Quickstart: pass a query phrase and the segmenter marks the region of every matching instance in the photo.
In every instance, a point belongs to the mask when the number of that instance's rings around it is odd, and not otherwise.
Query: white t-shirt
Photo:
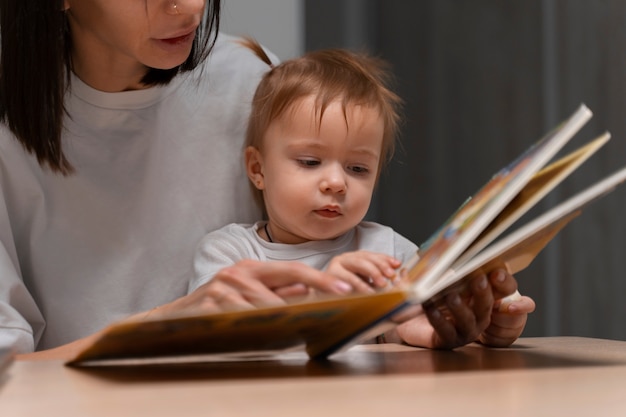
[[[269,68],[250,51],[221,34],[208,60],[193,72],[179,75],[168,85],[144,90],[115,93],[95,91],[74,76],[66,103],[70,118],[65,119],[63,142],[65,153],[77,172],[67,178],[39,166],[35,157],[27,153],[4,125],[0,125],[0,345],[14,345],[21,352],[51,348],[91,334],[113,321],[166,303],[186,294],[189,282],[193,275],[193,255],[199,241],[206,233],[233,222],[252,222],[261,216],[252,200],[242,162],[242,148],[251,99],[259,79]]]
[[[244,259],[251,259],[265,261],[299,261],[320,270],[325,270],[332,257],[345,252],[363,250],[387,254],[396,258],[404,263],[414,256],[418,248],[415,244],[386,226],[371,222],[362,222],[353,229],[343,235],[331,240],[311,241],[299,244],[288,244],[267,242],[259,236],[257,231],[266,222],[258,222],[254,224],[232,224],[206,235],[199,244],[194,261],[195,276],[188,287],[190,293],[211,279],[221,269]]]

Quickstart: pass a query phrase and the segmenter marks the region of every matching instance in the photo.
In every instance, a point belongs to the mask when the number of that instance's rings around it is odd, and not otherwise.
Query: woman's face
[[[141,88],[137,85],[149,67],[160,69],[170,69],[183,63],[189,55],[195,35],[196,29],[201,22],[206,0],[64,0],[72,36],[74,72],[85,82],[95,88],[105,91],[120,91],[126,89]]]

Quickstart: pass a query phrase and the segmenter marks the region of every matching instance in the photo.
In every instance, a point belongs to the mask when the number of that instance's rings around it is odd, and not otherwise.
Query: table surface
[[[320,362],[309,361],[297,352],[272,358],[241,361],[205,360],[201,362],[79,369],[67,367],[58,361],[16,361],[0,376],[0,416],[62,416],[66,417],[133,416],[235,416],[246,415],[279,417],[322,416],[482,416],[626,416],[626,342],[576,337],[551,337],[547,338],[522,338],[510,348],[494,349],[471,345],[452,351],[427,350],[392,344],[358,346]]]

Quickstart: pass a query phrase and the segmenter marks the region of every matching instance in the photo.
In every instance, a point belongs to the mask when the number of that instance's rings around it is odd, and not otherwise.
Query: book
[[[552,163],[547,165],[592,116],[591,112],[583,103],[574,113],[496,174],[472,196],[466,200],[430,238],[420,246],[415,256],[403,265],[390,286],[374,294],[341,296],[320,296],[316,298],[291,302],[284,305],[197,315],[175,315],[153,319],[129,319],[114,323],[102,331],[96,339],[67,363],[73,366],[98,366],[194,360],[206,360],[207,355],[226,355],[230,358],[240,359],[291,351],[304,351],[312,359],[323,359],[354,344],[372,337],[396,325],[390,318],[410,306],[435,301],[451,290],[466,283],[465,278],[479,271],[487,273],[497,268],[503,268],[514,274],[526,268],[552,239],[589,204],[612,191],[626,180],[626,167],[604,178],[509,233],[504,233],[545,196],[610,140],[608,132]]]

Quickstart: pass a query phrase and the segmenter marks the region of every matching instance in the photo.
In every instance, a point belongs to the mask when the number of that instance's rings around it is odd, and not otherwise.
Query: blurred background
[[[614,138],[516,225],[626,164],[626,2],[622,0],[540,0],[514,1],[488,0],[224,0],[223,30],[234,35],[253,35],[283,60],[310,50],[335,46],[367,51],[389,61],[396,76],[395,91],[405,100],[405,120],[395,158],[383,174],[368,218],[391,226],[418,244],[426,240],[468,196],[477,190],[496,172],[585,102],[595,115],[567,147],[565,153],[608,130]],[[626,185],[589,207],[552,241],[529,268],[517,275],[521,291],[537,300],[537,310],[530,318],[524,336],[572,335],[626,340]]]

